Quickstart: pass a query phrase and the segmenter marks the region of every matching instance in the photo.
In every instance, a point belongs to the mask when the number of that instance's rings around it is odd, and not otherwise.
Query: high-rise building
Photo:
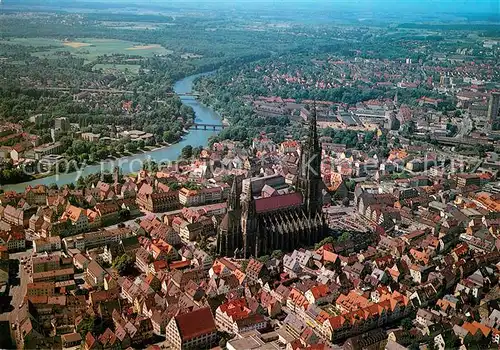
[[[69,131],[70,127],[70,123],[68,119],[64,117],[59,117],[61,118],[55,118],[55,130],[59,130],[63,132],[65,132]]]
[[[493,92],[490,97],[488,109],[488,119],[491,125],[491,129],[494,130],[500,130],[500,92]]]

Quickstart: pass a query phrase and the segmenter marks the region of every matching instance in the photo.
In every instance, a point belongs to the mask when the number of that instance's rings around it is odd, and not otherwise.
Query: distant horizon
[[[295,9],[304,10],[309,8],[314,11],[327,11],[344,10],[363,13],[370,12],[377,14],[385,13],[390,14],[396,14],[400,12],[404,15],[414,14],[423,15],[451,14],[456,15],[478,14],[485,15],[491,18],[500,18],[500,1],[496,0],[172,0],[149,0],[145,1],[129,0],[72,0],[70,4],[65,0],[2,0],[3,5],[14,6],[33,5],[43,7],[59,7],[63,10],[73,8],[86,4],[99,4],[102,10],[107,5],[116,10],[120,3],[129,8],[170,8],[174,7],[183,8],[194,8],[198,6],[206,10],[212,8],[217,9],[224,8],[228,10],[243,10],[256,12],[260,9],[264,10],[281,9],[285,7],[289,10]]]

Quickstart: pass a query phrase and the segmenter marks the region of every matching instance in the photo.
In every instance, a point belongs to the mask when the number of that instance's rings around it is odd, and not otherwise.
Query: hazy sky
[[[365,10],[374,10],[406,11],[415,10],[428,13],[437,12],[460,13],[487,13],[496,14],[500,13],[500,0],[184,0],[178,1],[182,3],[202,3],[205,5],[232,5],[251,4],[253,8],[258,4],[280,7],[284,5],[294,6],[295,5],[317,7],[328,7],[326,8],[338,7]],[[118,2],[123,1],[136,4],[137,5],[151,3],[169,5],[173,0],[111,0]],[[99,0],[92,0],[97,1],[102,2]]]
[[[267,8],[280,8],[285,7],[288,9],[310,7],[319,10],[323,9],[327,10],[342,9],[379,12],[387,12],[396,13],[401,11],[407,14],[413,11],[421,13],[431,14],[438,13],[487,13],[494,17],[500,16],[500,0],[3,0],[4,3],[19,4],[26,2],[33,4],[46,5],[57,3],[62,7],[70,2],[74,7],[77,3],[94,2],[92,3],[111,4],[122,3],[136,7],[148,7],[148,5],[164,5],[169,7],[173,4],[180,5],[185,4],[191,6],[198,4],[205,8],[210,7],[217,7],[238,8],[245,7],[257,9],[261,6]]]

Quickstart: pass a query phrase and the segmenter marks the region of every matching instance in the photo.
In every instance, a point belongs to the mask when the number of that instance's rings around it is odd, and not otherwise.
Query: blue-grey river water
[[[118,165],[124,174],[139,171],[142,165],[142,161],[149,158],[158,161],[171,161],[176,160],[179,156],[183,147],[187,145],[198,146],[207,146],[209,137],[216,134],[216,131],[202,130],[191,130],[183,138],[180,142],[167,147],[110,161],[106,161],[99,164],[86,166],[82,171],[82,176],[98,172],[102,170],[111,170]],[[221,124],[221,117],[214,111],[210,108],[200,103],[193,96],[181,96],[182,103],[193,108],[196,117],[195,121],[199,123],[214,124]],[[47,185],[55,183],[61,186],[67,184],[76,182],[78,174],[75,172],[66,174],[58,174],[23,183],[2,186],[4,190],[14,190],[22,193],[27,185],[43,184]],[[202,74],[190,76],[176,82],[174,86],[174,91],[179,94],[188,93],[192,92],[193,81]]]

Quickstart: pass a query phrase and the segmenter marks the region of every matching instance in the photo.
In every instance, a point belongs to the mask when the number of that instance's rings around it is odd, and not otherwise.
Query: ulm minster
[[[298,247],[311,246],[318,242],[326,236],[328,230],[322,210],[323,202],[323,192],[326,188],[321,178],[321,151],[318,140],[316,121],[316,112],[313,111],[309,123],[309,131],[307,140],[302,147],[295,186],[297,191],[291,191],[283,176],[278,175],[262,176],[248,178],[241,181],[234,179],[227,205],[228,211],[221,222],[217,238],[217,252],[222,256],[236,256],[241,255],[245,258],[252,256],[268,255],[277,250],[292,251]]]
[[[500,342],[500,178],[500,47],[498,0],[221,1],[39,0],[1,0],[0,5],[0,349],[110,349],[347,350],[498,349]]]

